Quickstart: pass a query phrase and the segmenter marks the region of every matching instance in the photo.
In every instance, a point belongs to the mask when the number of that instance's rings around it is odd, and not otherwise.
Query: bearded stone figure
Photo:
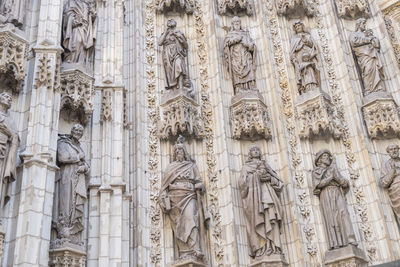
[[[318,152],[315,159],[315,166],[312,175],[314,186],[314,194],[320,197],[320,204],[324,221],[328,244],[328,250],[331,250],[346,246],[350,244],[357,246],[357,245],[347,206],[345,195],[349,190],[349,181],[341,175],[333,161],[333,157],[330,151],[325,149]]]
[[[360,69],[364,87],[364,96],[374,92],[385,91],[383,67],[381,63],[379,58],[380,50],[380,44],[378,38],[374,36],[372,30],[366,30],[366,19],[361,18],[356,21],[356,31],[351,34],[350,39],[351,46],[355,55],[357,59],[358,65]]]
[[[64,49],[63,61],[69,63],[78,63],[84,66],[93,61],[94,52],[97,30],[97,17],[95,5],[95,0],[68,0],[64,8],[62,31],[62,45]]]
[[[282,219],[282,208],[279,196],[284,184],[279,178],[276,172],[263,160],[260,148],[254,145],[249,151],[248,159],[242,169],[239,183],[240,189],[246,221],[246,227],[250,250],[250,256],[256,258],[273,254],[282,254],[280,238],[280,234]]]
[[[198,262],[204,262],[204,248],[201,244],[201,240],[202,236],[206,235],[204,228],[209,217],[204,205],[202,195],[205,191],[205,187],[201,179],[198,167],[187,151],[183,143],[184,139],[180,136],[174,147],[173,160],[164,171],[160,193],[159,200],[160,205],[163,211],[170,219],[174,236],[175,246],[177,249],[175,257],[178,260],[190,260]]]
[[[80,124],[76,124],[72,127],[70,135],[60,135],[57,145],[57,163],[60,169],[56,173],[54,198],[53,217],[53,227],[56,233],[56,237],[55,241],[63,243],[65,241],[79,245],[83,245],[82,232],[84,229],[83,219],[84,215],[84,205],[87,199],[87,184],[86,179],[90,169],[88,164],[85,160],[85,154],[80,145],[79,141],[83,134],[84,127]]]
[[[177,22],[173,19],[169,19],[167,22],[167,29],[161,36],[158,44],[163,47],[162,55],[164,70],[165,70],[166,86],[165,88],[168,90],[175,89],[181,89],[187,91],[193,98],[192,84],[189,78],[188,71],[187,61],[188,45],[186,38],[182,32],[176,29]]]
[[[16,27],[22,29],[24,22],[25,17],[25,13],[27,8],[26,6],[27,0],[0,0],[0,22],[3,23],[8,23],[12,24]]]
[[[320,73],[317,66],[318,62],[317,56],[318,52],[317,48],[310,34],[304,30],[304,25],[302,21],[296,21],[293,25],[294,29],[296,33],[291,40],[291,50],[290,55],[292,64],[294,65],[297,85],[298,85],[298,90],[300,94],[312,91],[320,88]]]
[[[232,24],[229,31],[224,40],[224,56],[228,71],[231,76],[233,81],[234,93],[237,94],[242,91],[251,90],[257,90],[256,85],[256,78],[255,74],[256,68],[256,46],[248,31],[242,29],[241,21],[239,17],[235,16],[232,20]]]
[[[391,203],[391,205],[398,219],[400,219],[400,197],[399,199],[400,193],[400,163],[399,150],[399,146],[395,144],[392,144],[387,147],[387,151],[390,157],[383,167],[382,175],[380,179],[380,183],[383,188],[387,189],[388,193]]]
[[[0,198],[1,203],[0,208],[2,209],[5,204],[7,203],[10,198],[9,185],[12,182],[16,180],[17,155],[19,143],[19,137],[15,127],[14,122],[10,117],[8,113],[12,103],[12,98],[10,94],[4,92],[0,94],[0,158],[1,184],[1,193]]]

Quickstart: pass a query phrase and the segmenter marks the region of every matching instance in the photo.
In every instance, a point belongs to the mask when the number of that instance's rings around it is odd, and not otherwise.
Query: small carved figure
[[[192,14],[194,12],[195,8],[195,2],[192,0],[159,0],[157,7],[158,12],[159,11],[171,11],[169,10],[183,11],[188,14]]]
[[[189,78],[188,71],[187,59],[188,51],[188,44],[186,38],[182,32],[176,29],[177,22],[173,19],[169,19],[167,23],[167,28],[165,32],[161,35],[159,42],[159,46],[163,46],[162,56],[165,73],[166,83],[166,90],[175,89],[182,89],[188,92],[189,96],[194,97],[194,92],[192,88],[192,84]]]
[[[204,248],[201,244],[202,242],[201,238],[206,234],[204,228],[209,218],[209,216],[205,207],[202,194],[205,192],[205,187],[201,179],[198,167],[187,151],[183,143],[184,139],[181,135],[174,147],[173,160],[166,169],[163,175],[161,190],[160,191],[159,202],[163,212],[169,216],[171,223],[175,241],[175,245],[178,249],[176,259],[189,259],[195,261],[204,261]]]
[[[15,127],[14,122],[10,117],[8,113],[12,103],[12,96],[6,92],[0,93],[0,158],[1,184],[1,191],[0,199],[1,203],[0,208],[2,208],[8,201],[10,197],[9,186],[10,183],[16,180],[16,175],[17,157],[19,142],[19,137]]]
[[[374,92],[382,91],[386,91],[384,80],[383,66],[382,65],[379,58],[380,50],[380,44],[378,38],[374,36],[372,30],[366,30],[366,18],[361,18],[356,21],[356,31],[351,34],[350,39],[351,46],[357,59],[358,65],[360,69],[364,87],[364,96]]]
[[[25,17],[26,7],[27,0],[0,0],[0,23],[4,23],[2,24],[8,23],[12,24],[16,27],[22,29],[24,22]]]
[[[72,127],[70,135],[60,135],[57,145],[57,163],[60,169],[56,173],[54,198],[53,217],[53,227],[56,232],[56,243],[66,241],[79,245],[83,245],[82,234],[84,227],[83,221],[84,217],[84,207],[87,197],[87,183],[86,179],[90,169],[89,165],[85,160],[85,154],[80,145],[79,141],[83,134],[84,127],[80,124],[76,124]]]
[[[241,21],[239,17],[235,16],[232,20],[232,24],[229,31],[226,36],[224,42],[224,55],[229,74],[232,76],[234,92],[236,94],[242,91],[251,90],[257,90],[256,85],[256,78],[255,74],[256,68],[256,46],[254,41],[250,36],[249,31],[242,29]]]
[[[320,88],[320,73],[317,66],[318,62],[317,56],[318,52],[317,48],[310,34],[304,30],[304,25],[302,21],[296,21],[293,25],[296,34],[292,37],[291,42],[291,50],[290,55],[292,64],[294,65],[296,77],[299,93],[302,94]]]
[[[400,197],[399,199],[400,193],[400,163],[399,150],[399,146],[395,144],[392,144],[387,147],[387,153],[389,154],[390,158],[383,167],[382,175],[380,179],[380,183],[383,188],[387,189],[389,197],[390,198],[392,207],[398,219],[400,219]]]
[[[64,8],[62,32],[62,45],[64,49],[63,60],[68,63],[79,63],[85,66],[93,61],[94,50],[97,32],[97,17],[95,5],[95,0],[68,0]]]
[[[260,148],[256,146],[249,149],[248,159],[242,169],[239,184],[246,220],[246,226],[250,250],[250,256],[254,258],[264,256],[268,256],[272,254],[281,254],[282,250],[281,248],[280,235],[282,216],[282,206],[279,198],[279,194],[282,190],[284,184],[279,178],[276,172],[263,160]]]
[[[329,150],[324,149],[318,152],[316,156],[314,170],[312,171],[312,175],[314,186],[314,194],[319,196],[322,213],[324,219],[326,232],[328,243],[328,249],[331,250],[346,246],[350,244],[357,246],[357,245],[347,206],[345,195],[349,190],[349,181],[342,176],[339,172],[336,165],[333,161],[333,156]]]

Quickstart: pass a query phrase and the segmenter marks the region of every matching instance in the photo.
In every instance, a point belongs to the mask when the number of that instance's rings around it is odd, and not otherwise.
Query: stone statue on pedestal
[[[392,144],[387,147],[387,152],[389,153],[390,159],[384,164],[381,178],[380,179],[380,183],[383,188],[387,189],[389,197],[391,201],[391,205],[398,219],[400,219],[400,197],[399,199],[400,193],[400,165],[399,146],[395,144]]]
[[[314,194],[320,197],[320,204],[326,232],[328,244],[328,250],[337,249],[351,244],[357,247],[357,245],[347,206],[345,195],[349,190],[349,181],[340,174],[337,167],[334,163],[333,156],[329,150],[324,149],[318,152],[316,156],[314,170],[312,171],[312,175],[314,186]]]
[[[63,61],[67,63],[78,63],[84,66],[93,61],[94,52],[97,30],[97,15],[95,5],[95,0],[68,0],[64,8],[62,28],[62,45],[64,49]]]
[[[310,34],[304,30],[304,25],[302,21],[296,21],[293,25],[294,29],[296,33],[291,39],[291,50],[290,55],[291,61],[295,68],[296,80],[298,86],[298,90],[300,94],[315,90],[320,88],[320,73],[318,69],[318,61],[317,57],[318,51],[313,39]]]
[[[358,63],[360,69],[364,87],[364,96],[374,92],[385,91],[387,90],[384,84],[384,78],[383,67],[381,63],[379,58],[380,50],[380,44],[378,38],[374,36],[372,30],[366,30],[366,18],[361,18],[356,21],[356,31],[350,35],[350,43]]]
[[[0,0],[0,23],[4,24],[8,23],[12,24],[16,27],[22,29],[24,23],[25,15],[27,9],[26,4],[29,1],[25,0]]]
[[[9,185],[12,182],[16,180],[16,176],[17,156],[19,144],[19,138],[14,122],[10,117],[8,113],[12,103],[12,96],[6,92],[0,93],[0,163],[1,181],[2,181],[0,185],[1,189],[0,202],[1,200],[0,210],[7,203],[10,198]]]
[[[257,90],[256,85],[256,78],[255,74],[256,68],[256,46],[248,31],[242,29],[241,21],[239,17],[235,16],[232,20],[232,24],[229,31],[226,36],[224,42],[224,56],[228,71],[231,76],[233,81],[234,93],[236,94],[242,91],[251,90]]]
[[[159,200],[160,205],[163,211],[170,219],[174,236],[175,246],[177,249],[175,256],[176,260],[190,260],[196,262],[204,262],[204,253],[205,249],[202,245],[202,237],[206,235],[205,226],[209,218],[202,195],[205,191],[205,187],[201,179],[198,167],[187,151],[183,143],[184,139],[181,135],[174,147],[173,160],[164,171],[160,193]]]
[[[284,184],[279,178],[276,172],[263,160],[260,148],[254,145],[249,151],[248,159],[242,169],[239,183],[243,206],[246,218],[246,226],[250,250],[250,257],[257,258],[274,254],[282,254],[282,249],[280,239],[280,234],[282,219],[282,206],[279,198],[279,194],[282,190]]]
[[[76,124],[72,127],[70,135],[60,135],[57,145],[57,163],[60,169],[56,172],[54,197],[53,216],[53,227],[56,233],[56,244],[66,242],[78,245],[83,245],[82,233],[84,229],[84,205],[87,199],[87,178],[90,168],[88,164],[85,160],[85,154],[80,145],[79,141],[83,134],[84,127],[80,124]]]

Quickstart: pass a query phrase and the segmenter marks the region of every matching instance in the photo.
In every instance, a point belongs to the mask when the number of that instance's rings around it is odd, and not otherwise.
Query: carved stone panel
[[[363,115],[370,138],[389,138],[399,136],[400,132],[400,122],[399,111],[398,106],[391,96],[385,93],[376,93],[372,96],[364,99],[364,104],[362,107],[362,111]]]
[[[11,31],[11,25],[7,25],[7,26],[0,28],[0,83],[7,88],[11,88],[15,92],[20,92],[22,89],[22,85],[25,77],[26,69],[26,65],[28,54],[29,45],[23,36],[21,31],[15,28]]]
[[[67,111],[69,115],[76,118],[80,123],[84,125],[88,122],[93,111],[93,105],[92,100],[94,91],[93,86],[94,82],[94,78],[79,69],[63,69],[61,72],[61,108]]]
[[[356,19],[362,17],[366,18],[370,16],[370,11],[369,6],[367,0],[335,0],[339,17],[346,19]]]
[[[222,15],[239,15],[246,14],[251,17],[254,13],[254,8],[252,0],[217,0],[218,10],[219,14]]]
[[[163,94],[161,101],[161,120],[159,126],[159,134],[160,138],[165,139],[176,136],[180,134],[184,135],[188,137],[202,138],[203,134],[203,126],[201,116],[200,117],[201,112],[199,104],[194,99],[190,97],[181,90],[175,90]]]
[[[54,249],[50,249],[49,254],[50,259],[49,262],[49,266],[52,267],[62,267],[66,266],[71,267],[85,267],[86,265],[86,253],[78,247],[72,245],[68,245],[68,246],[61,248]]]
[[[316,15],[316,4],[314,0],[276,0],[277,6],[278,15],[285,16],[288,18],[301,18],[305,16],[310,17],[312,17]]]
[[[240,93],[233,97],[230,109],[231,126],[232,136],[235,139],[271,139],[272,125],[267,106],[263,103],[262,96],[256,91],[250,91],[246,93]]]
[[[194,12],[195,8],[195,0],[156,0],[156,7],[158,12],[165,13],[172,11],[180,13],[192,14]]]
[[[325,93],[321,91],[314,91],[307,94],[304,94],[299,97],[296,104],[298,122],[300,126],[300,131],[299,133],[300,137],[305,139],[328,134],[333,135],[334,138],[340,138],[341,132],[340,122],[335,118],[335,114],[333,106],[330,97]]]

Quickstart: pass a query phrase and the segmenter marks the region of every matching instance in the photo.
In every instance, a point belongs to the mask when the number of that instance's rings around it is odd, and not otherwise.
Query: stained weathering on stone
[[[364,87],[364,96],[373,93],[373,92],[386,91],[384,80],[383,66],[382,65],[379,57],[380,53],[380,43],[377,37],[373,35],[372,30],[366,30],[366,18],[359,18],[356,23],[356,31],[350,35],[350,41],[354,54],[357,59],[358,65],[360,69],[361,74]]]
[[[218,13],[221,15],[238,15],[243,13],[248,15],[249,16],[253,15],[254,11],[252,0],[217,0],[218,9]]]
[[[319,197],[322,214],[324,221],[328,245],[328,250],[331,250],[344,247],[350,244],[357,246],[357,245],[347,206],[345,195],[349,190],[349,181],[340,174],[336,165],[335,165],[332,153],[328,150],[325,149],[318,152],[314,162],[315,166],[312,172],[312,176],[314,185],[314,194]]]
[[[57,171],[56,176],[54,196],[53,217],[52,222],[55,235],[52,241],[53,247],[58,247],[68,243],[83,246],[83,240],[82,233],[84,229],[84,205],[87,199],[87,179],[90,168],[88,164],[85,160],[85,154],[81,147],[79,140],[81,139],[84,130],[83,126],[79,124],[75,124],[71,130],[71,134],[60,135],[57,145],[57,163],[60,169]]]
[[[0,23],[4,24],[8,23],[12,24],[16,27],[22,29],[22,28],[24,24],[25,16],[27,8],[26,6],[27,0],[0,0]]]
[[[383,188],[387,189],[393,211],[400,220],[400,197],[399,199],[400,191],[400,165],[399,146],[396,144],[390,144],[387,148],[387,152],[391,158],[387,160],[383,166],[382,175],[380,179],[380,184]]]
[[[97,14],[95,0],[68,0],[64,7],[63,21],[62,26],[62,45],[64,49],[63,61],[67,63],[78,63],[86,67],[86,65],[93,62],[95,44],[97,33]]]
[[[280,239],[280,233],[282,221],[282,206],[279,198],[279,194],[282,190],[284,185],[274,170],[262,158],[262,154],[259,147],[255,146],[250,148],[248,158],[243,167],[241,172],[239,185],[240,189],[246,221],[246,227],[251,257],[256,258],[273,254],[281,254],[282,250]]]
[[[291,61],[295,68],[296,80],[298,87],[299,93],[301,94],[318,89],[321,83],[320,73],[318,67],[318,58],[317,60],[318,51],[313,39],[310,34],[311,33],[305,31],[303,22],[298,20],[293,25],[294,29],[296,33],[291,39],[290,45],[291,49],[290,55]]]
[[[236,94],[242,91],[251,90],[257,90],[255,78],[256,62],[256,46],[254,40],[250,37],[250,33],[242,28],[240,17],[234,17],[232,20],[232,24],[229,31],[224,40],[224,56],[225,62],[228,68],[228,71],[233,81],[234,93]]]
[[[201,179],[198,167],[187,151],[186,147],[184,144],[184,139],[181,135],[174,146],[173,156],[173,160],[167,167],[163,175],[159,198],[159,202],[163,212],[169,217],[174,235],[175,246],[177,250],[175,254],[175,260],[190,260],[194,262],[205,262],[205,257],[204,253],[205,249],[202,240],[205,234],[205,229],[206,224],[209,219],[208,213],[205,207],[204,198],[205,187]]]
[[[191,14],[194,12],[196,3],[195,0],[158,0],[158,2],[156,2],[157,7],[157,11],[167,13],[165,12],[173,11],[181,13]]]

